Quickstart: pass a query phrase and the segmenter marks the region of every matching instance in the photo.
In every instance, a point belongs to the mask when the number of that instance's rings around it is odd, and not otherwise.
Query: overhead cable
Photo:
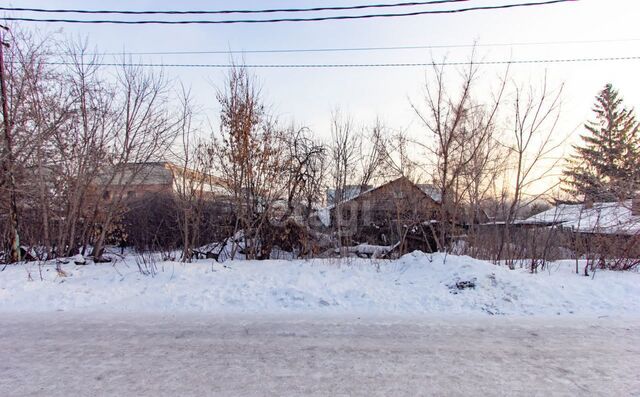
[[[151,24],[172,25],[205,24],[209,25],[216,24],[252,24],[271,23],[294,22],[317,22],[333,20],[349,20],[379,18],[386,18],[403,17],[425,15],[433,15],[454,14],[475,11],[483,11],[529,7],[543,6],[555,4],[579,1],[580,0],[548,0],[546,1],[507,4],[490,6],[481,6],[453,9],[418,11],[403,13],[368,14],[360,15],[349,15],[323,16],[304,18],[296,18],[248,19],[208,20],[117,20],[102,19],[90,20],[47,18],[40,19],[38,18],[22,17],[7,17],[1,18],[7,21],[15,21],[45,23],[99,24],[153,25]]]

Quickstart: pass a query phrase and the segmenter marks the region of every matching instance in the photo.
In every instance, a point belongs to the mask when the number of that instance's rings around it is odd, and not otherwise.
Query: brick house
[[[161,162],[131,163],[123,165],[118,172],[107,174],[98,178],[96,185],[100,188],[103,201],[112,201],[116,195],[122,194],[127,199],[133,199],[142,197],[148,194],[179,194],[186,188],[201,191],[203,195],[214,197],[224,194],[223,184],[218,178],[182,167],[166,161]]]

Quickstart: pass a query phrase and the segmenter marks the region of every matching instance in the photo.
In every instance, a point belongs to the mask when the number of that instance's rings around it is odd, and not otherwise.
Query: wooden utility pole
[[[8,108],[7,86],[5,76],[4,47],[10,45],[4,41],[4,31],[9,31],[6,26],[0,25],[0,94],[2,106],[4,133],[4,147],[5,151],[3,165],[3,172],[5,176],[10,195],[9,212],[9,234],[11,249],[9,260],[12,263],[20,261],[21,257],[20,246],[20,242],[18,230],[18,217],[16,191],[16,187],[14,173],[14,166],[12,136],[11,125]]]

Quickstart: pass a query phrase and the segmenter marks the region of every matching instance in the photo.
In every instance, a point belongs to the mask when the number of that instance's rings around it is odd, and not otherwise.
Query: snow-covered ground
[[[92,314],[47,313],[35,315],[8,314],[0,317],[0,370],[0,395],[4,397],[21,396],[338,396],[636,396],[640,394],[640,322],[604,319],[555,318],[552,322],[538,318],[492,317],[473,317],[462,320],[349,320],[332,318],[300,320],[296,318],[259,319],[254,316],[229,318],[196,314],[186,315]]]
[[[67,277],[59,276],[53,265],[24,264],[6,267],[0,274],[0,396],[137,395],[141,396],[240,395],[361,395],[366,396],[461,395],[640,395],[640,273],[597,272],[594,278],[575,275],[571,261],[553,264],[548,271],[532,275],[521,269],[513,270],[465,257],[413,253],[394,261],[358,259],[295,261],[229,261],[221,264],[207,259],[194,263],[158,262],[155,276],[140,274],[134,255],[113,264],[62,265]]]
[[[62,265],[68,277],[60,277],[52,265],[39,267],[35,264],[8,266],[0,274],[0,312],[43,312],[166,313],[253,314],[372,315],[488,315],[492,314],[553,316],[560,315],[607,316],[640,316],[640,274],[597,271],[594,278],[575,275],[571,261],[553,264],[548,271],[531,275],[525,269],[511,270],[467,257],[422,254],[417,252],[393,261],[358,259],[331,259],[303,261],[229,261],[221,264],[207,259],[188,264],[173,262],[158,262],[155,276],[141,275],[133,256],[114,264]],[[474,288],[457,289],[456,285],[467,287],[474,283]]]

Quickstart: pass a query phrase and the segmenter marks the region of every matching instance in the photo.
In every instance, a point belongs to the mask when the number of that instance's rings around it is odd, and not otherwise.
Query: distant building
[[[118,166],[118,170],[103,173],[97,180],[96,184],[101,192],[102,199],[108,201],[121,194],[124,198],[131,199],[139,198],[148,194],[174,194],[187,193],[191,191],[212,197],[224,195],[223,183],[219,178],[189,169],[165,161],[163,162],[131,163]]]
[[[561,204],[548,210],[517,222],[530,225],[551,226],[558,226],[575,232],[595,234],[616,235],[640,235],[640,198],[619,202],[603,202],[576,204]]]
[[[402,250],[417,249],[428,251],[436,250],[435,243],[433,239],[431,221],[435,219],[440,203],[429,194],[405,177],[401,177],[375,188],[363,189],[358,194],[352,195],[347,199],[319,211],[318,216],[322,222],[326,226],[336,230],[345,245],[360,244],[365,243],[369,244],[392,245],[402,241],[405,246]]]
[[[118,165],[114,168],[106,169],[95,179],[89,197],[105,207],[119,205],[122,217],[118,222],[117,228],[110,232],[108,242],[122,246],[132,245],[146,249],[157,249],[157,247],[171,247],[182,241],[183,231],[179,222],[192,214],[198,214],[188,220],[198,230],[195,244],[202,244],[220,240],[230,235],[233,229],[233,219],[231,199],[220,179],[208,174],[188,169],[167,161],[160,162],[130,163]]]
[[[619,202],[608,202],[561,204],[524,219],[516,219],[509,222],[501,221],[492,221],[476,224],[472,242],[477,249],[474,255],[487,259],[495,259],[495,255],[504,251],[519,258],[528,258],[561,259],[594,257],[607,258],[640,257],[640,199],[630,199]]]

